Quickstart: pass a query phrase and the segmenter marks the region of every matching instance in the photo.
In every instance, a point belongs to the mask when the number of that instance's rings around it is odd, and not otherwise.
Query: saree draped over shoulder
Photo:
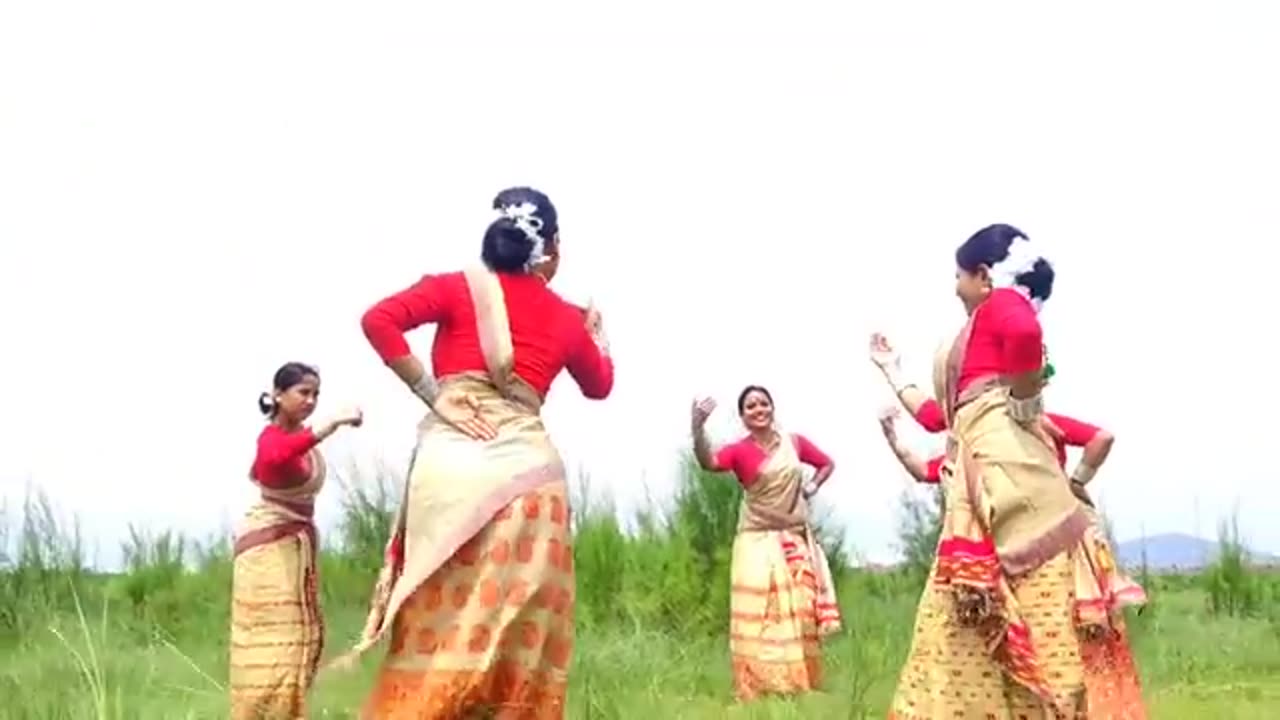
[[[229,666],[230,716],[233,720],[293,720],[305,718],[305,697],[316,675],[323,647],[324,623],[319,605],[316,567],[317,539],[313,519],[314,502],[325,480],[325,464],[318,450],[309,451],[311,475],[303,485],[285,490],[269,488],[259,484],[261,499],[249,509],[235,535]]]
[[[842,622],[826,555],[808,523],[808,503],[804,497],[801,465],[792,439],[785,435],[761,467],[758,478],[745,489],[731,561],[731,599],[730,650],[736,697],[745,701],[761,695],[796,693],[818,688],[822,681],[821,637],[839,631]]]
[[[1071,492],[1052,449],[1006,414],[1007,390],[996,378],[980,379],[958,395],[956,385],[971,330],[968,325],[935,364],[935,392],[949,424],[949,473],[944,473],[945,511],[936,560],[918,610],[913,640],[889,715],[894,720],[974,719],[979,720],[1081,720],[1088,717],[1082,658],[1075,628],[1076,552],[1089,527],[1089,518]]]
[[[480,401],[482,415],[498,429],[496,440],[473,441],[432,414],[423,421],[384,568],[376,585],[367,624],[355,649],[339,661],[345,664],[387,635],[390,647],[363,711],[363,718],[433,720],[478,717],[537,720],[562,718],[573,641],[574,582],[569,507],[563,463],[542,422],[539,395],[511,373],[513,354],[501,285],[492,273],[478,269],[466,272],[488,373],[467,373],[442,379],[441,403],[453,393],[468,393]]]

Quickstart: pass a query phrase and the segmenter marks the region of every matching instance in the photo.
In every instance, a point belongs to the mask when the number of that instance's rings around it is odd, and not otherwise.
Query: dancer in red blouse
[[[1108,534],[1086,488],[1107,458],[1115,438],[1099,427],[1062,415],[1046,413],[1043,426],[1054,447],[1059,467],[1066,468],[1068,446],[1083,448],[1082,457],[1070,475],[1070,488],[1083,505],[1092,523],[1075,554],[1076,597],[1075,606],[1091,716],[1129,720],[1143,720],[1146,716],[1139,675],[1127,636],[1122,608],[1146,603],[1145,590],[1118,567]],[[886,337],[873,335],[870,354],[892,386],[899,388],[898,399],[923,428],[933,433],[946,430],[946,421],[939,404],[914,386],[901,383],[900,359]],[[941,482],[947,465],[946,455],[924,461],[901,445],[894,432],[892,415],[881,416],[882,429],[895,455],[912,476],[922,482]]]
[[[441,720],[490,713],[497,717],[562,718],[573,639],[574,581],[565,468],[541,420],[540,409],[553,380],[566,369],[588,399],[605,399],[613,388],[614,370],[599,312],[570,305],[547,286],[559,267],[561,246],[556,209],[544,194],[528,187],[501,191],[492,203],[497,215],[484,235],[481,267],[431,276],[373,305],[361,322],[373,350],[431,411],[422,424],[403,501],[364,633],[353,653],[369,649],[383,634],[390,634],[390,648],[363,714],[369,718],[406,717]],[[429,322],[436,325],[430,372],[411,352],[404,333]]]
[[[695,458],[705,470],[734,473],[744,490],[738,532],[732,550],[731,577],[730,649],[736,695],[743,701],[765,694],[788,694],[817,689],[822,681],[822,659],[819,638],[840,629],[840,616],[828,563],[808,521],[808,503],[834,471],[834,462],[803,435],[781,432],[774,425],[774,402],[767,388],[752,385],[741,391],[736,405],[748,435],[712,453],[703,428],[716,403],[710,399],[695,402],[691,411]],[[805,484],[801,464],[814,468],[814,477]]]
[[[355,409],[313,429],[303,425],[314,410],[319,396],[320,379],[315,369],[300,363],[287,363],[275,373],[272,391],[261,395],[258,407],[271,419],[258,438],[256,454],[249,475],[261,492],[261,499],[250,508],[236,534],[233,573],[230,668],[231,717],[236,720],[266,717],[305,717],[305,696],[315,676],[323,644],[323,620],[318,602],[316,568],[317,543],[314,522],[314,501],[324,483],[325,465],[315,446],[343,425],[359,426],[363,415]]]
[[[922,597],[912,645],[890,713],[896,720],[923,720],[941,717],[1076,717],[1084,711],[1084,671],[1074,627],[1074,551],[1088,530],[1089,518],[1069,489],[1043,422],[1042,378],[1043,342],[1037,311],[1053,290],[1054,271],[1021,231],[1008,225],[992,225],[974,234],[956,250],[956,291],[970,319],[949,350],[935,364],[935,391],[951,435],[942,534],[929,584]]]

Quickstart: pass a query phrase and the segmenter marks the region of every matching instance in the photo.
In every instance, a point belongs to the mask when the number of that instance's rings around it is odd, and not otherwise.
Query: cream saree
[[[821,637],[838,631],[841,626],[833,579],[824,553],[808,523],[808,504],[803,494],[803,476],[793,439],[784,433],[777,447],[765,461],[755,482],[746,488],[739,515],[739,530],[733,546],[731,565],[730,651],[736,696],[745,701],[763,694],[795,693],[818,688],[822,681]]]
[[[319,452],[313,448],[309,456],[312,474],[305,484],[285,491],[260,486],[262,499],[249,509],[235,535],[230,646],[230,717],[234,720],[295,720],[305,717],[305,698],[316,674],[323,646],[323,621],[319,605],[316,571],[317,536],[311,518],[314,501],[325,481],[325,464]]]
[[[574,576],[564,467],[541,422],[539,396],[511,373],[513,353],[501,287],[494,275],[479,269],[466,272],[489,374],[464,374],[443,379],[441,402],[451,394],[469,393],[481,401],[482,415],[498,429],[498,438],[487,442],[472,440],[431,414],[423,421],[385,566],[377,584],[365,630],[346,662],[389,634],[389,650],[362,715],[380,720],[485,717],[538,720],[562,718],[573,639]]]
[[[1117,565],[1101,520],[1090,506],[1082,505],[1092,522],[1077,554],[1076,581],[1076,623],[1079,634],[1089,705],[1089,717],[1093,720],[1146,720],[1147,716],[1138,672],[1128,639],[1122,607],[1145,604],[1146,598],[1143,588],[1123,573]]]
[[[889,715],[895,720],[1051,718],[1073,720],[1087,717],[1083,667],[1075,631],[1075,553],[1090,520],[1069,490],[1066,479],[1049,447],[1006,415],[1007,391],[995,378],[975,383],[958,396],[956,386],[971,328],[967,325],[948,352],[935,363],[935,392],[948,420],[950,471],[943,476],[946,505],[937,558],[918,611],[913,641]]]

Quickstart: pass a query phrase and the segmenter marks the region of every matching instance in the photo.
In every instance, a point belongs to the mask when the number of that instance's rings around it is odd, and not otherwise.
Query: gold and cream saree
[[[304,485],[283,491],[259,485],[262,497],[247,513],[236,533],[234,551],[229,674],[231,716],[232,720],[297,720],[305,717],[305,698],[317,672],[323,646],[323,619],[319,605],[316,567],[317,539],[312,517],[315,499],[324,483],[326,466],[320,453],[313,448],[308,456],[312,474]]]
[[[739,514],[739,528],[732,550],[730,644],[735,692],[739,699],[748,700],[764,694],[785,694],[817,689],[822,681],[821,637],[840,630],[840,615],[828,561],[808,522],[808,504],[803,494],[803,474],[792,437],[784,434],[762,466],[756,480],[746,488]]]
[[[1089,518],[1071,492],[1053,451],[1035,435],[1008,417],[1007,390],[996,378],[976,381],[961,394],[955,389],[970,331],[968,325],[935,365],[935,393],[948,421],[950,470],[943,478],[946,503],[936,561],[918,609],[913,641],[889,715],[894,720],[934,720],[938,718],[988,720],[1055,719],[1076,720],[1088,717],[1083,665],[1075,624],[1077,549],[1089,526]]]
[[[574,580],[569,506],[563,463],[542,422],[539,396],[511,372],[513,353],[501,286],[493,275],[478,268],[467,273],[488,373],[464,374],[442,379],[441,402],[452,394],[467,393],[480,400],[482,415],[498,429],[498,437],[490,442],[472,440],[432,414],[423,421],[383,572],[379,578],[365,630],[353,653],[360,654],[389,634],[389,650],[363,711],[365,718],[431,720],[477,717],[537,720],[562,718],[573,641]]]

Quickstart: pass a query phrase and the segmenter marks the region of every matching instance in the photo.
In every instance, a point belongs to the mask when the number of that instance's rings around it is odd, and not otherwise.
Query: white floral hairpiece
[[[1029,289],[1017,283],[1018,277],[1034,270],[1036,263],[1043,258],[1035,249],[1029,239],[1017,236],[1010,244],[1006,258],[989,268],[993,288],[1012,288],[1023,294],[1039,312],[1042,308],[1044,299],[1031,296]]]
[[[533,202],[526,201],[521,203],[505,205],[498,209],[499,216],[512,220],[516,227],[520,229],[533,244],[529,257],[524,266],[526,272],[545,262],[548,258],[545,253],[545,239],[541,233],[544,223],[537,215],[537,207]]]

